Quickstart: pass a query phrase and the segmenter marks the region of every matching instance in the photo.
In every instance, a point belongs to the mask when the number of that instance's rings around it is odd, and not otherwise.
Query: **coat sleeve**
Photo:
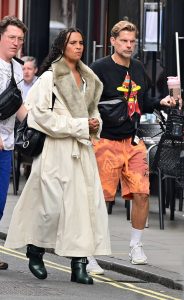
[[[102,121],[98,108],[98,106],[102,92],[103,88],[103,86],[102,82],[98,79],[95,80],[95,85],[94,100],[91,105],[89,109],[89,118],[94,118],[98,119],[100,124],[98,132],[95,134],[90,134],[91,138],[98,139],[100,138],[100,134],[102,129]]]
[[[95,108],[93,111],[94,112],[90,114],[90,118],[94,118],[98,119],[100,126],[99,124],[99,129],[97,133],[95,134],[90,134],[90,137],[94,139],[98,139],[100,138],[100,134],[102,129],[102,120],[100,116],[100,114],[98,110],[98,108],[96,105]]]
[[[57,98],[56,97],[53,110],[49,109],[52,97],[52,74],[50,71],[51,75],[44,76],[39,79],[31,89],[26,100],[28,109],[28,126],[36,129],[41,131],[50,136],[56,138],[63,138],[71,136],[72,137],[82,139],[89,139],[89,133],[88,118],[72,118],[67,109],[63,109],[61,102]],[[49,76],[50,80],[47,80]]]

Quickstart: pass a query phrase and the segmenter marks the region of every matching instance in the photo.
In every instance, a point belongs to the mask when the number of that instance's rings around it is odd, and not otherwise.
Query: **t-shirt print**
[[[128,101],[128,113],[130,117],[136,112],[140,114],[141,114],[138,103],[137,96],[137,91],[141,89],[142,88],[138,85],[132,80],[131,81],[131,90],[130,95]],[[122,86],[118,87],[117,88],[118,91],[122,91],[126,99],[128,98],[129,87],[130,79],[130,75],[127,73],[124,80],[122,84]]]

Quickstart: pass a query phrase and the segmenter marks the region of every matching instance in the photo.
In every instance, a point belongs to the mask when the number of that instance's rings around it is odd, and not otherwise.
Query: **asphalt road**
[[[110,271],[105,271],[105,275],[101,276],[94,276],[94,285],[83,285],[70,282],[70,260],[66,258],[62,258],[53,254],[46,253],[44,257],[48,272],[48,278],[45,280],[39,280],[31,274],[28,268],[28,261],[25,255],[25,248],[21,252],[3,248],[3,241],[0,241],[0,258],[9,263],[9,269],[5,271],[0,271],[0,299],[13,300],[19,299],[32,300],[59,300],[63,299],[68,300],[82,299],[95,300],[119,299],[134,300],[156,299],[163,300],[173,300],[184,299],[183,291],[173,290],[162,286],[162,285],[145,282],[141,280]]]

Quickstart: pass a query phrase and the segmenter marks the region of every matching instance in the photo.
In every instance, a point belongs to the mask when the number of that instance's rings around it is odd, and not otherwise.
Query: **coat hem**
[[[23,242],[13,243],[5,242],[5,243],[4,247],[7,248],[13,249],[17,249],[25,247],[29,244],[32,244],[38,247],[40,247],[48,249],[53,249],[55,254],[66,257],[84,257],[98,255],[110,255],[112,254],[110,249],[109,248],[101,249],[91,252],[93,251],[84,251],[86,252],[80,251],[82,252],[74,251],[63,251],[56,248],[56,244],[46,243],[30,240],[25,241],[27,242]]]
[[[57,255],[67,257],[86,257],[99,255],[100,256],[106,255],[104,256],[110,255],[112,254],[110,250],[106,249],[104,250],[100,250],[92,252],[78,252],[74,251],[76,252],[70,251],[72,252],[68,251],[58,251],[56,248],[54,251]]]

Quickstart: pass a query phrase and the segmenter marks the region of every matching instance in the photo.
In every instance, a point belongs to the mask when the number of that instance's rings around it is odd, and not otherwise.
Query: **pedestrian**
[[[22,67],[14,58],[23,45],[24,40],[24,36],[27,31],[27,29],[23,22],[17,18],[13,16],[5,16],[0,22],[0,98],[3,91],[5,91],[8,86],[10,82],[12,72],[11,71],[11,62],[12,64],[14,73],[14,77],[17,84],[21,81],[23,76],[22,71]],[[22,105],[17,112],[17,113],[4,120],[0,120],[0,220],[2,218],[6,201],[8,190],[9,183],[10,179],[12,157],[12,153],[14,146],[14,133],[15,117],[17,117],[21,122],[27,113],[25,107]],[[8,264],[0,261],[0,270],[8,268]]]
[[[103,123],[100,140],[94,142],[94,147],[105,198],[108,205],[112,201],[114,201],[119,181],[121,182],[121,191],[123,199],[132,199],[131,226],[131,234],[129,258],[132,264],[147,264],[147,258],[143,250],[142,240],[142,236],[148,214],[149,206],[149,171],[146,156],[146,149],[143,140],[139,140],[137,127],[139,126],[140,117],[141,113],[152,113],[154,108],[160,109],[162,105],[169,106],[176,103],[168,96],[161,100],[151,99],[148,95],[148,78],[141,62],[132,58],[136,43],[137,30],[136,26],[127,21],[121,21],[114,25],[111,31],[111,35],[110,40],[114,50],[113,54],[103,58],[99,59],[91,65],[92,70],[94,71],[102,82],[104,86],[99,105],[101,116]],[[93,271],[93,265],[90,270]]]
[[[37,60],[35,57],[31,56],[23,56],[25,57],[21,57],[21,59],[24,63],[23,68],[23,79],[24,79],[21,84],[22,92],[22,96],[24,101],[25,101],[27,94],[29,90],[37,79],[36,73],[38,72]]]
[[[20,58],[24,63],[23,68],[22,66],[23,72],[23,81],[21,82],[21,86],[22,96],[24,104],[25,104],[26,97],[29,90],[38,78],[36,75],[38,71],[37,60],[35,57],[31,56],[24,56]],[[25,177],[27,180],[30,174],[32,162],[32,158],[31,157],[23,156],[18,150],[17,153],[17,188],[19,187],[20,169],[23,168]],[[19,123],[16,119],[15,130],[19,126],[20,122]]]
[[[31,173],[14,210],[9,229],[5,246],[9,248],[20,248],[27,245],[27,255],[31,272],[39,279],[46,279],[47,271],[44,265],[43,258],[46,248],[54,248],[57,255],[71,257],[71,281],[86,284],[93,284],[93,279],[86,273],[87,256],[95,255],[108,255],[110,251],[110,246],[108,226],[108,217],[94,152],[91,141],[92,137],[97,139],[101,125],[101,121],[97,106],[102,92],[102,84],[92,70],[81,61],[84,47],[83,35],[77,28],[63,29],[55,40],[48,56],[44,62],[40,70],[41,75],[28,93],[26,104],[30,109],[28,113],[28,125],[47,134],[42,153],[33,160]],[[53,111],[48,108],[52,106],[52,96],[53,92],[56,98],[54,103]]]

